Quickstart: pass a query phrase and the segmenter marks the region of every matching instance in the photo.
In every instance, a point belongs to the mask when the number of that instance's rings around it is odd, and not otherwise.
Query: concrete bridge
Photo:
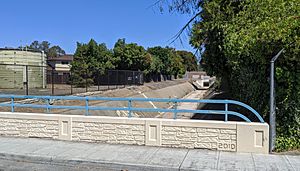
[[[128,108],[112,108],[114,110],[127,110],[129,115],[131,111],[140,110],[154,112],[160,111],[173,113],[176,117],[178,112],[189,113],[198,112],[219,113],[225,116],[232,114],[243,118],[246,122],[236,122],[227,120],[223,121],[209,121],[178,119],[146,118],[93,116],[32,113],[14,113],[14,107],[44,107],[48,110],[52,108],[64,108],[62,107],[85,109],[87,115],[90,110],[107,110],[111,108],[98,106],[78,106],[57,106],[29,104],[18,104],[13,101],[9,104],[1,102],[1,106],[10,106],[13,112],[0,112],[0,143],[4,146],[0,146],[0,166],[11,170],[6,164],[10,162],[15,163],[14,166],[25,166],[29,168],[36,167],[42,170],[71,170],[75,168],[79,170],[122,170],[209,170],[299,170],[299,156],[273,155],[268,155],[269,135],[269,129],[257,112],[250,107],[239,102],[227,100],[164,99],[117,98],[91,97],[40,97],[36,98],[80,99],[85,101],[102,99],[128,101]],[[132,107],[131,104],[134,100],[138,101],[171,102],[188,102],[225,103],[225,111],[183,110],[179,108],[165,109],[156,108],[149,109]],[[241,105],[253,112],[262,123],[252,122],[246,117],[238,113],[229,111],[227,105],[231,103]],[[22,98],[22,96],[15,96],[11,98]],[[46,165],[50,168],[45,169]]]

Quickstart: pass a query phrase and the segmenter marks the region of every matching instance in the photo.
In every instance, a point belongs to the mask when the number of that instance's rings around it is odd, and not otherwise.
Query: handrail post
[[[46,107],[46,112],[49,113],[50,111],[49,107],[49,103],[50,99],[48,97],[46,100],[46,105],[47,109]]]
[[[173,119],[177,119],[177,112],[178,114],[177,109],[178,104],[176,100],[174,103],[174,114]]]
[[[14,110],[14,97],[12,95],[11,100],[11,111],[13,114]]]
[[[128,118],[131,118],[132,116],[132,110],[131,112],[132,103],[131,102],[133,101],[129,100],[128,101]]]
[[[86,116],[89,115],[89,100],[87,96],[86,98],[86,105],[85,107],[86,111],[86,115],[85,113]]]
[[[228,120],[228,103],[226,101],[225,106],[225,122],[229,121]]]

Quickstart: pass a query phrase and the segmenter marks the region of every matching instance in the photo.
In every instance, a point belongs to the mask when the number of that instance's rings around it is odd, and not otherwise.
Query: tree
[[[299,37],[300,33],[300,2],[296,0],[282,1],[277,0],[257,2],[253,0],[240,3],[243,7],[243,11],[239,12],[239,15],[233,17],[224,29],[226,33],[225,45],[224,49],[227,55],[228,65],[234,69],[231,75],[232,80],[243,76],[246,80],[239,80],[232,85],[235,87],[239,86],[243,90],[238,95],[236,91],[232,90],[238,98],[247,97],[247,101],[251,101],[251,104],[256,107],[267,117],[268,115],[269,90],[268,77],[270,72],[269,61],[282,47],[286,49],[285,53],[280,57],[276,63],[276,79],[277,85],[276,89],[277,117],[277,133],[278,135],[276,148],[279,150],[286,149],[300,148],[300,68],[300,49],[300,41]],[[244,84],[251,82],[251,87]]]
[[[29,46],[29,48],[36,50],[39,50],[40,48],[40,43],[37,41],[33,41]]]
[[[184,70],[184,66],[183,66],[181,57],[177,54],[174,48],[166,47],[165,48],[158,46],[155,47],[149,48],[147,50],[150,54],[156,58],[158,58],[159,60],[156,59],[155,62],[160,61],[161,63],[160,71],[164,78],[165,80],[168,76],[170,80],[170,75],[174,75],[176,78],[178,74],[182,74],[182,73]]]
[[[176,51],[177,54],[183,59],[182,64],[183,62],[186,71],[196,71],[198,70],[198,66],[196,57],[193,53],[186,51]]]
[[[104,74],[107,69],[114,69],[115,67],[114,62],[115,64],[116,59],[113,56],[113,52],[107,48],[105,43],[100,43],[102,44],[98,44],[98,55],[96,59],[96,65],[95,69],[99,72],[100,75]]]
[[[33,41],[35,42],[32,42],[30,46],[29,47],[29,48],[40,51],[43,51],[47,54],[49,50],[50,44],[48,41],[43,41],[40,43],[37,41]]]
[[[107,49],[106,45],[104,43],[100,44],[98,44],[95,40],[91,39],[88,44],[81,43],[77,43],[77,47],[76,51],[74,55],[74,60],[71,65],[72,79],[73,84],[74,84],[80,87],[83,87],[87,85],[89,86],[93,84],[94,81],[93,77],[94,78],[102,74],[104,74],[105,70],[114,68],[113,61],[113,55],[111,51]]]
[[[150,65],[151,56],[147,52],[143,47],[136,44],[137,43],[132,43],[126,44],[125,39],[119,39],[116,43],[113,50],[114,52],[115,59],[118,60],[117,67],[117,69],[126,70],[139,70],[143,71],[147,69]]]
[[[160,81],[160,77],[161,71],[162,71],[164,66],[162,62],[159,57],[152,55],[149,53],[147,54],[150,55],[150,63],[149,67],[145,70],[144,69],[145,76],[145,80],[149,81],[153,80],[151,81]]]
[[[66,54],[64,50],[60,47],[56,45],[57,46],[51,46],[53,47],[49,48],[47,55],[47,56],[52,57],[56,57],[61,56]]]
[[[27,48],[38,51],[44,51],[44,53],[45,53],[47,57],[57,57],[63,55],[65,55],[66,54],[64,50],[59,46],[57,45],[50,47],[51,44],[47,41],[43,41],[41,42],[37,41],[33,41],[29,46],[26,46]]]
[[[172,51],[170,69],[171,67],[171,74],[174,75],[174,76],[176,80],[178,76],[178,74],[181,78],[182,76],[185,72],[185,67],[183,63],[183,60],[180,55],[179,56],[175,50],[174,48]]]
[[[259,111],[267,121],[268,120],[269,86],[268,78],[270,73],[269,60],[282,48],[286,49],[285,53],[280,57],[276,63],[276,79],[277,85],[276,89],[277,95],[276,101],[277,105],[277,135],[278,135],[276,148],[279,150],[296,148],[300,148],[300,57],[300,41],[299,37],[300,33],[300,1],[296,0],[289,0],[285,1],[277,0],[260,1],[256,0],[233,1],[227,0],[219,0],[213,1],[193,0],[189,1],[179,0],[173,0],[170,9],[182,12],[194,12],[195,16],[190,23],[194,22],[192,29],[190,42],[194,47],[199,49],[204,48],[204,52],[202,56],[204,67],[208,74],[217,76],[222,78],[222,83],[228,85],[227,89],[233,98],[244,102],[250,105]]]
[[[171,57],[170,50],[167,48],[165,48],[158,46],[150,48],[149,47],[147,51],[152,55],[155,56],[160,59],[161,62],[163,67],[162,66],[161,74],[162,74],[166,75],[171,74],[170,71],[171,58],[170,55]]]

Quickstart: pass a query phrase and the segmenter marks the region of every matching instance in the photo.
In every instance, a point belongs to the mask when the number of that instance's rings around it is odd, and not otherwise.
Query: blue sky
[[[171,14],[167,11],[161,13],[157,7],[147,8],[158,0],[50,0],[2,0],[0,14],[1,18],[0,33],[0,47],[16,47],[28,44],[35,40],[47,40],[53,45],[58,45],[65,49],[67,53],[73,53],[76,48],[76,42],[88,42],[92,37],[99,43],[105,42],[110,49],[119,38],[125,38],[127,42],[135,42],[145,47],[158,46],[164,46],[168,45],[180,49],[194,51],[192,47],[188,44],[188,36],[183,36],[183,46],[178,40],[174,44],[170,44],[170,40],[190,18],[190,16],[175,13]]]

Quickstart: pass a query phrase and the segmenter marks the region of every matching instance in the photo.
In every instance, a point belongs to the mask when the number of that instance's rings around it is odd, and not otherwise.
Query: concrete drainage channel
[[[180,81],[179,84],[165,87],[161,88],[154,90],[152,90],[147,87],[146,89],[140,86],[138,87],[134,86],[121,89],[113,90],[109,90],[105,92],[90,92],[86,93],[76,94],[76,96],[95,96],[118,97],[129,97],[152,98],[171,98],[194,99],[202,99],[209,96],[214,90],[213,86],[209,89],[201,90],[196,90],[192,83],[187,81],[185,82]],[[161,118],[166,118],[173,119],[173,113],[157,112],[147,112],[143,113],[139,112],[132,112],[132,117]],[[144,108],[163,108],[170,109],[174,107],[174,104],[170,103],[152,102],[151,101],[146,103],[133,103],[133,106],[136,106]],[[90,111],[89,115],[96,116],[105,116],[124,117],[128,117],[128,111]],[[90,105],[98,106],[121,107],[127,107],[128,104],[125,102],[111,101],[93,101]],[[68,114],[77,115],[83,115],[85,112],[81,110],[59,109],[55,109],[50,111],[53,113]],[[67,101],[61,100],[51,101],[50,99],[50,105],[54,104],[57,105],[79,105],[84,106],[85,104],[81,101]],[[204,104],[190,103],[178,103],[178,109],[199,109],[199,105],[203,105]],[[18,101],[18,103],[29,104],[45,104],[47,101],[39,101],[35,99],[28,99],[24,100]],[[193,117],[190,113],[179,113],[178,116],[179,119],[189,119]],[[28,112],[38,113],[47,112],[40,109],[36,111],[31,109]],[[27,111],[27,108],[20,108],[15,111],[20,112]],[[4,102],[9,104],[10,102]]]
[[[179,84],[153,90],[147,87],[146,88],[142,87],[128,87],[121,89],[114,90],[110,90],[106,92],[102,92],[101,94],[94,92],[91,93],[79,94],[81,96],[94,96],[117,97],[129,97],[152,98],[185,98],[185,96],[196,90],[190,83],[186,81],[187,82],[180,81]],[[90,111],[89,115],[96,116],[103,116],[126,117],[129,113],[126,111]],[[152,102],[144,103],[140,103],[136,102],[138,103],[133,103],[133,107],[134,106],[149,108],[172,108],[174,104]],[[126,102],[110,101],[92,101],[91,105],[99,106],[118,107],[125,107],[128,105]],[[132,116],[137,117],[156,118],[160,117],[173,118],[169,114],[152,112],[140,113],[142,112],[134,112]],[[64,109],[66,110],[59,109],[51,110],[51,113],[69,114],[76,115],[83,115],[85,112],[81,110],[72,110]],[[76,101],[67,101],[58,100],[56,101],[50,102],[56,105],[80,105],[85,106],[84,102]],[[21,100],[22,103],[31,103],[44,104],[46,103],[41,101],[37,101],[34,99]],[[16,111],[21,112],[26,111],[26,107],[22,110],[17,108]],[[37,111],[36,113],[41,113],[41,111]],[[34,112],[33,110],[29,112]]]

